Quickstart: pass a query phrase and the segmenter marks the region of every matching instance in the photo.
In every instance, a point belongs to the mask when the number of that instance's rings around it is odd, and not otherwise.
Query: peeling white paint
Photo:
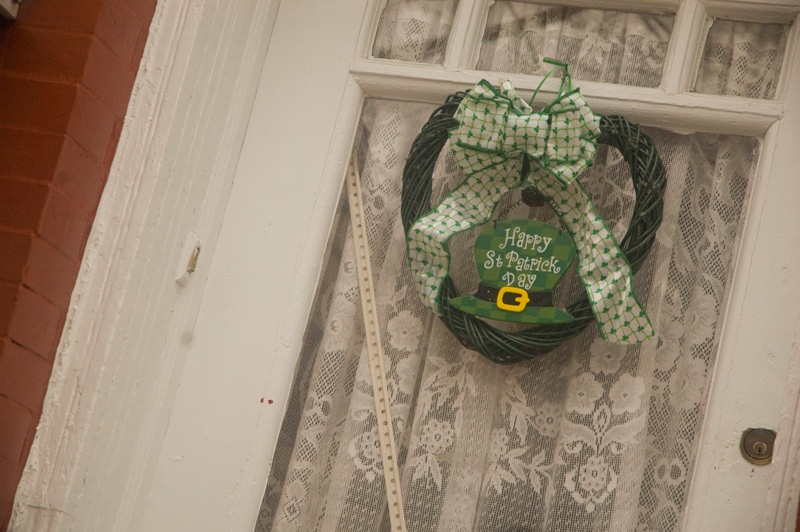
[[[156,9],[115,158],[80,269],[36,437],[18,492],[10,529],[45,532],[137,530],[134,510],[146,497],[188,345],[181,342],[185,328],[194,324],[230,187],[278,2],[251,0],[238,2],[187,0],[161,1]],[[181,240],[191,230],[207,243],[191,284],[180,291],[174,280]],[[210,122],[215,127],[197,128]]]

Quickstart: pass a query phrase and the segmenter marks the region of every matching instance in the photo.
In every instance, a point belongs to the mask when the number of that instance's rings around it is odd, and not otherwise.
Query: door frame
[[[140,530],[141,506],[145,503],[186,358],[232,182],[280,0],[158,0],[115,156],[88,241],[57,353],[37,433],[16,495],[10,530],[57,532],[93,530],[114,531]],[[200,253],[195,271],[187,276],[187,256],[199,240]]]
[[[460,0],[444,66],[435,68],[366,59],[382,7],[381,0],[259,2],[249,31],[232,37],[244,40],[250,53],[243,61],[256,75],[243,75],[242,83],[213,88],[213,80],[192,80],[190,74],[217,59],[194,46],[222,22],[198,12],[199,1],[161,2],[134,94],[132,119],[126,126],[84,261],[40,428],[18,496],[14,527],[56,532],[104,522],[102,530],[249,531],[253,528],[273,454],[363,98],[373,96],[441,102],[444,96],[474,83],[482,74],[470,70],[489,2]],[[661,90],[580,83],[584,94],[598,112],[626,114],[632,121],[675,128],[676,119],[688,129],[766,136],[747,211],[748,216],[730,294],[685,521],[685,530],[724,530],[730,523],[752,530],[784,530],[793,525],[800,487],[792,474],[800,468],[800,366],[797,362],[800,304],[788,300],[777,306],[764,303],[763,282],[779,264],[783,292],[800,294],[800,247],[782,227],[800,227],[800,194],[787,169],[800,166],[800,155],[790,150],[787,131],[800,131],[800,94],[787,103],[686,94],[698,56],[692,48],[704,10],[720,16],[726,3],[688,0],[679,9]],[[209,181],[193,185],[202,188],[201,258],[183,296],[143,307],[143,324],[170,318],[158,331],[158,372],[136,365],[136,385],[110,393],[128,358],[152,357],[151,345],[129,336],[119,321],[133,312],[140,287],[173,282],[185,233],[197,220],[176,225],[168,234],[175,245],[155,256],[137,257],[148,214],[158,202],[159,169],[174,157],[212,133],[206,128],[186,132],[183,143],[170,144],[169,132],[215,116],[227,97],[237,100],[237,110],[221,140],[219,169]],[[738,455],[739,433],[750,425],[778,429],[774,465],[755,470]],[[737,3],[736,16],[797,15],[800,1],[780,4],[761,1]],[[784,65],[792,72],[779,85],[779,99],[800,82],[798,27],[794,28]],[[145,427],[135,444],[104,450],[104,462],[95,466],[90,451],[130,435]],[[674,11],[676,2],[614,0],[615,7]],[[204,86],[207,103],[192,114],[186,101],[187,82]],[[160,260],[166,271],[129,281],[141,260]],[[87,495],[107,492],[132,494],[116,507],[95,503]],[[508,76],[521,93],[530,94],[540,79],[529,76]],[[135,403],[137,385],[155,393],[143,404]],[[744,504],[717,496],[723,486],[746,500]],[[556,82],[546,84],[538,97],[543,102],[554,95]],[[111,480],[102,474],[110,468],[127,473]],[[766,339],[747,331],[760,328],[773,331]],[[324,47],[297,46],[297,42],[326,42]],[[107,425],[124,408],[124,422]],[[149,192],[128,198],[130,187]],[[182,171],[186,179],[194,168],[188,161]],[[78,461],[63,449],[76,450]],[[764,352],[766,363],[752,354]]]

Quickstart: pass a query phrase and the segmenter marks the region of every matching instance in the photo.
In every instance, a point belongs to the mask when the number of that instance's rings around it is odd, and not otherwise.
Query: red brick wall
[[[16,23],[0,22],[0,530],[6,530],[16,488],[32,442],[82,254],[114,153],[157,0],[24,0]]]

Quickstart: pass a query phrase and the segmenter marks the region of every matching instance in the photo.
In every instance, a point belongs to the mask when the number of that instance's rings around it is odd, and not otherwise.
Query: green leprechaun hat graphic
[[[553,226],[536,220],[509,220],[495,223],[482,232],[474,244],[474,254],[480,279],[480,283],[475,294],[451,299],[451,305],[469,314],[501,321],[542,324],[570,323],[574,318],[568,313],[552,304],[552,290],[575,259],[575,249],[571,238]]]

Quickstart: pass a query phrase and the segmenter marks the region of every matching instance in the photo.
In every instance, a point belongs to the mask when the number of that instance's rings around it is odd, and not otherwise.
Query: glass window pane
[[[715,20],[708,34],[703,53],[694,90],[701,93],[721,95],[730,95],[769,99],[774,98],[785,49],[790,24],[768,24],[722,20]]]
[[[510,2],[496,2],[490,10],[477,68],[483,70],[543,75],[553,68],[541,61],[548,57],[568,63],[570,72],[574,79],[656,88],[660,83],[662,70],[674,21],[673,15],[659,15]]]
[[[388,0],[381,17],[372,52],[373,57],[421,63],[442,63],[458,0]]]

